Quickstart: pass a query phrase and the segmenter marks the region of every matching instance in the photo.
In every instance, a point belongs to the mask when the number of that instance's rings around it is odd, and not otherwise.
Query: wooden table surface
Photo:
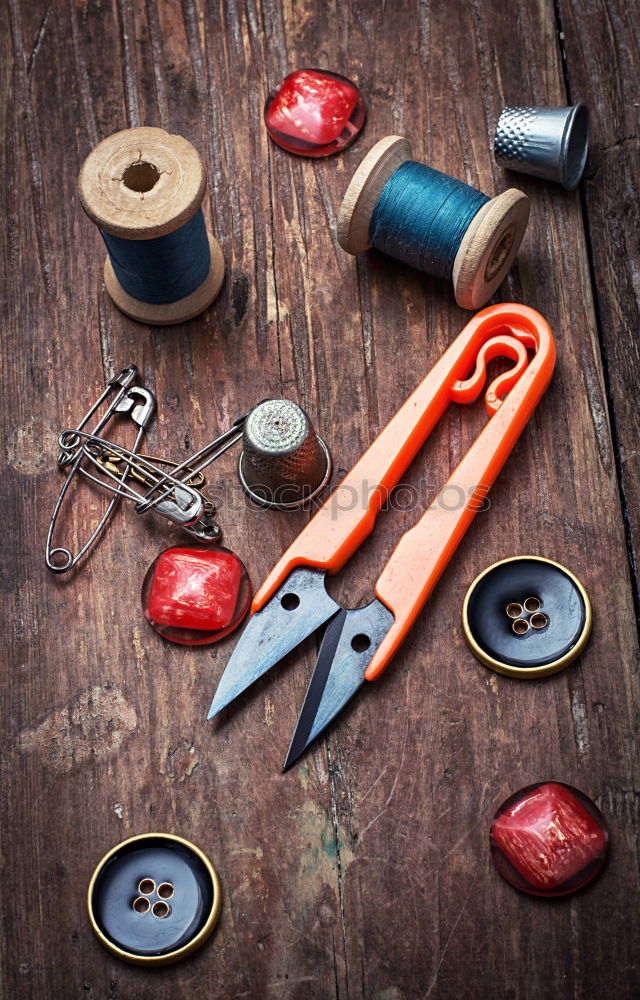
[[[5,647],[3,771],[3,997],[50,1000],[286,998],[360,1000],[637,997],[638,993],[638,583],[635,571],[640,529],[637,297],[639,8],[622,0],[416,3],[132,0],[11,1],[1,15],[3,259],[7,264],[3,315]],[[515,184],[532,198],[531,222],[517,264],[494,300],[524,301],[544,313],[556,336],[559,358],[551,388],[416,626],[383,680],[360,695],[325,738],[286,776],[279,773],[313,662],[313,642],[268,675],[218,724],[206,722],[207,707],[235,640],[199,650],[171,646],[150,630],[139,608],[140,585],[149,562],[180,534],[123,506],[90,559],[73,575],[56,579],[44,569],[44,538],[60,479],[55,469],[56,433],[77,421],[114,371],[134,361],[159,402],[147,449],[181,459],[262,398],[285,395],[304,405],[333,450],[337,469],[348,468],[468,319],[446,286],[372,252],[357,261],[339,249],[335,220],[350,175],[375,140],[393,131],[411,138],[414,155],[492,194]],[[210,182],[204,208],[227,259],[222,295],[203,316],[177,328],[146,328],[120,314],[103,289],[103,242],[79,206],[75,186],[80,163],[99,140],[120,128],[156,124],[191,139],[204,157]],[[212,940],[182,965],[151,971],[126,966],[101,948],[84,911],[86,886],[96,862],[117,841],[152,829],[178,833],[196,842],[217,865],[225,891],[222,915]],[[527,684],[492,674],[470,655],[460,629],[461,598],[473,577],[494,560],[521,553],[545,554],[569,566],[588,587],[594,607],[594,635],[578,663],[547,680]],[[607,869],[588,889],[555,903],[523,896],[498,877],[490,860],[487,831],[496,806],[520,786],[548,778],[572,783],[594,798],[610,822],[612,849]],[[360,82],[368,105],[367,127],[345,154],[319,162],[292,157],[270,143],[261,120],[265,96],[288,70],[308,65],[332,68]],[[592,109],[591,158],[579,193],[497,169],[490,137],[504,104],[568,104],[580,98]],[[226,543],[244,559],[257,586],[309,515],[250,511],[240,500],[230,455],[213,472]],[[464,452],[482,416],[452,409],[409,475],[425,504]],[[417,517],[416,510],[382,516],[376,533],[330,589],[351,607],[365,601],[394,541]],[[86,489],[64,527],[75,546],[101,510],[102,498]]]

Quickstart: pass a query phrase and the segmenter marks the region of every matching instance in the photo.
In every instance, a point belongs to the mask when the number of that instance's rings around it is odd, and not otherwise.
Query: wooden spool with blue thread
[[[217,296],[224,278],[224,258],[217,240],[207,231],[202,214],[202,204],[206,188],[206,176],[202,160],[193,145],[184,138],[154,127],[142,127],[118,132],[103,140],[88,156],[81,169],[78,182],[79,197],[86,214],[98,226],[109,251],[104,267],[104,279],[107,290],[118,308],[138,321],[154,325],[168,325],[183,322],[201,313]]]
[[[450,270],[456,301],[462,308],[474,310],[486,304],[506,276],[517,254],[527,226],[529,215],[529,200],[524,193],[516,189],[510,189],[491,199],[481,196],[483,201],[461,238]],[[374,246],[372,224],[384,190],[393,175],[411,159],[411,145],[405,137],[391,135],[377,142],[358,167],[344,196],[337,224],[338,241],[344,250],[353,255],[362,253]],[[423,267],[424,272],[434,274],[438,271]]]

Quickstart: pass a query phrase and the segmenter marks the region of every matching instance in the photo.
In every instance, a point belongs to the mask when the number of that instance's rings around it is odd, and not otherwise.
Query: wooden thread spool
[[[182,137],[154,127],[141,127],[120,131],[105,139],[89,154],[80,171],[78,185],[80,201],[86,213],[104,234],[128,241],[148,241],[175,233],[192,220],[201,208],[206,188],[206,177],[202,160],[193,145]],[[135,297],[123,288],[115,273],[110,256],[105,261],[104,272],[105,285],[113,301],[123,312],[136,320],[154,325],[167,325],[179,323],[198,315],[215,299],[223,283],[225,266],[222,251],[216,239],[206,230],[210,254],[209,268],[203,281],[186,295],[169,302],[147,302]]]
[[[515,259],[527,226],[529,215],[529,198],[518,189],[510,189],[483,204],[466,230],[456,254],[452,274],[456,302],[463,308],[474,310],[484,305],[502,282]],[[371,248],[370,225],[374,211],[387,182],[399,167],[412,158],[411,146],[406,138],[391,135],[380,140],[365,157],[357,169],[345,194],[340,211],[337,228],[338,241],[344,250],[354,256]]]

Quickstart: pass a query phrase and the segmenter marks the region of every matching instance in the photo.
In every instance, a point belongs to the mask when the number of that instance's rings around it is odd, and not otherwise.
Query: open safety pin
[[[328,623],[285,764],[285,770],[321,734],[365,682],[378,678],[405,638],[448,563],[550,382],[555,362],[555,347],[549,326],[540,314],[523,305],[502,304],[482,310],[470,321],[274,567],[255,596],[250,619],[222,675],[209,712],[210,719],[324,623]],[[494,379],[484,393],[490,419],[421,519],[403,535],[375,585],[375,597],[366,607],[344,610],[325,590],[325,574],[338,572],[373,530],[379,511],[451,402],[466,404],[476,400],[485,387],[488,361],[504,356],[516,363],[511,369]],[[450,504],[447,491],[454,491],[462,502]]]
[[[138,430],[132,451],[134,455],[138,450],[155,409],[155,397],[146,388],[132,384],[138,371],[135,365],[129,365],[107,383],[104,391],[74,430],[66,430],[60,436],[59,441],[61,450],[58,456],[57,463],[60,468],[69,470],[55,505],[49,526],[45,550],[45,562],[50,571],[59,574],[66,572],[76,565],[94,544],[111,516],[122,493],[129,470],[126,466],[118,480],[119,486],[98,524],[78,553],[74,555],[64,546],[53,547],[53,537],[62,504],[77,472],[87,476],[87,472],[81,464],[85,457],[82,442],[87,436],[97,435],[112,417],[118,414],[128,414]],[[83,429],[92,416],[114,391],[115,397],[89,435]]]
[[[226,430],[180,464],[163,460],[154,461],[93,434],[80,431],[74,432],[82,441],[81,447],[84,457],[94,464],[101,477],[92,474],[85,468],[82,473],[95,483],[134,502],[136,511],[140,513],[155,511],[181,527],[198,540],[211,543],[219,540],[222,534],[221,527],[212,519],[213,509],[211,502],[195,486],[204,484],[203,470],[220,457],[242,438],[242,427],[246,418],[244,414]],[[113,462],[123,463],[133,479],[148,487],[144,495],[135,489],[130,482],[124,485],[113,470]],[[170,466],[171,471],[163,471],[158,465]]]

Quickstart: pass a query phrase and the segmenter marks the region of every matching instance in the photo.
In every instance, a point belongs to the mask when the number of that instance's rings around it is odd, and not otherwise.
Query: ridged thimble
[[[331,475],[331,457],[326,444],[316,433],[306,413],[294,402],[284,399],[271,399],[259,403],[249,414],[243,427],[243,447],[238,468],[241,484],[250,497],[260,504],[279,509],[293,509],[316,496],[326,487]]]
[[[571,107],[507,107],[502,110],[496,129],[494,151],[496,162],[506,168],[559,183],[568,190],[573,190],[581,179],[587,159],[589,136],[589,117],[586,105],[579,103]]]

